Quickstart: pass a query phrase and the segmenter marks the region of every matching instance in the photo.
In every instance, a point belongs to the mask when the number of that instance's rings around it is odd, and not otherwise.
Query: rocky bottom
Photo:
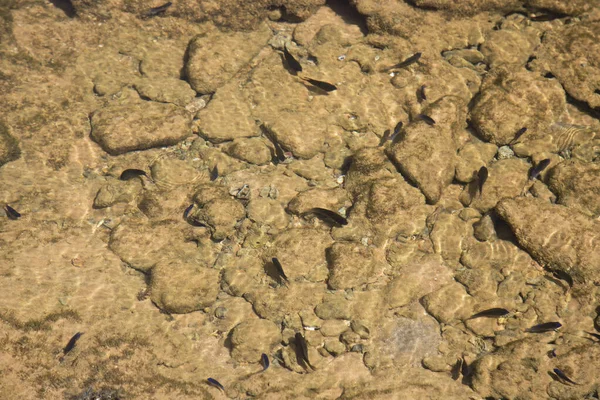
[[[13,399],[542,399],[598,399],[600,386],[600,237],[599,4],[595,1],[339,1],[181,2],[160,4],[142,2],[14,1],[0,6],[0,206],[0,398]]]

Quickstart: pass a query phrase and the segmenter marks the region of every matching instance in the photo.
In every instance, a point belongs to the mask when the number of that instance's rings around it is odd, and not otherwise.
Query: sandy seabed
[[[480,1],[400,0],[211,2],[203,0],[175,2],[170,6],[142,1],[1,0],[0,5],[0,243],[0,399],[599,399],[600,383],[600,99],[600,5],[597,1],[507,0]]]

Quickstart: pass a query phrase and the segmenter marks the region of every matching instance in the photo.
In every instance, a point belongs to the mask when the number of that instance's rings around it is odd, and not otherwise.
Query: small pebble
[[[514,157],[514,151],[508,146],[503,146],[498,149],[497,154],[496,156],[498,160],[501,160],[510,158]]]

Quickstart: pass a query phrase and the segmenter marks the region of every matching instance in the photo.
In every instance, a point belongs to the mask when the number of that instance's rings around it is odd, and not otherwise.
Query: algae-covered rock
[[[233,157],[253,164],[260,165],[268,164],[271,160],[272,156],[270,148],[265,144],[263,140],[256,138],[239,138],[234,140],[231,144],[226,147],[225,151]]]
[[[198,255],[196,246],[187,244],[185,238],[185,234],[180,224],[174,221],[167,221],[143,222],[135,219],[131,219],[116,226],[111,232],[109,248],[130,266],[143,272],[147,272],[155,266],[159,261],[177,258],[195,260]]]
[[[361,244],[353,243],[334,243],[328,254],[330,272],[328,282],[329,286],[334,289],[347,289],[365,284],[376,280],[382,269],[383,265],[378,261],[373,259],[373,250]]]
[[[137,150],[144,150],[152,148],[173,145],[191,135],[191,118],[184,109],[171,104],[167,104],[151,102],[145,102],[126,105],[114,105],[103,108],[94,112],[91,118],[92,131],[91,136],[105,151],[112,155],[117,155]]]
[[[140,182],[132,181],[134,182],[127,182],[115,181],[103,185],[98,191],[93,204],[94,208],[102,208],[109,207],[117,203],[129,203],[135,199],[139,193],[142,187]]]
[[[178,106],[183,107],[192,101],[196,95],[195,91],[191,89],[190,85],[186,82],[182,80],[173,78],[150,79],[146,78],[145,79],[141,79],[134,85],[139,94],[144,98],[147,98],[153,101],[164,103],[172,103]]]
[[[404,306],[430,293],[451,282],[452,278],[452,270],[443,264],[443,260],[432,257],[432,258],[422,263],[411,263],[399,269],[395,278],[389,282],[386,288],[387,294],[385,298],[387,303],[390,308],[395,308]]]
[[[439,321],[448,324],[459,319],[464,319],[472,314],[473,300],[466,292],[464,288],[461,284],[454,282],[447,285],[423,297],[421,301],[427,312],[435,317]]]
[[[561,163],[550,171],[547,179],[549,187],[552,191],[558,195],[558,203],[577,210],[593,218],[597,217],[600,213],[600,164],[594,163],[584,163],[579,161],[572,160]]]
[[[16,139],[10,134],[8,126],[4,122],[0,121],[0,167],[8,162],[18,159],[20,155],[20,151],[18,143]]]
[[[434,204],[441,198],[443,190],[452,182],[456,164],[456,151],[453,139],[447,131],[440,128],[436,125],[431,126],[422,120],[405,128],[403,139],[396,145],[391,148],[391,158],[399,167],[402,174],[417,185],[429,202]]]
[[[549,30],[543,37],[542,44],[536,53],[537,60],[535,65],[543,72],[551,72],[569,94],[576,99],[588,103],[590,107],[600,107],[600,99],[597,92],[600,75],[600,58],[598,50],[600,46],[600,22],[596,20],[582,22],[566,25],[558,29]]]
[[[501,201],[496,208],[499,215],[510,225],[516,236],[520,245],[525,249],[540,263],[569,274],[577,284],[598,284],[600,280],[600,272],[597,267],[600,262],[600,223],[578,212],[561,205],[549,204],[540,199],[520,197]]]
[[[466,183],[470,182],[475,179],[476,174],[482,166],[484,166],[490,163],[497,151],[497,147],[491,143],[487,143],[476,141],[465,143],[465,145],[458,150],[458,160],[456,166],[455,180],[456,179],[461,182]]]
[[[198,190],[194,196],[194,201],[197,206],[189,215],[190,219],[198,223],[208,226],[214,240],[222,240],[234,234],[236,225],[238,221],[245,217],[246,213],[242,204],[231,197],[225,188],[206,184],[198,187]]]
[[[561,85],[555,80],[544,78],[537,74],[512,67],[500,66],[491,70],[482,83],[481,92],[471,111],[471,121],[481,136],[486,140],[498,145],[508,144],[515,136],[516,132],[525,127],[533,131],[544,131],[564,113],[566,104],[565,95]],[[525,98],[530,98],[531,101],[520,101]]]
[[[170,313],[187,313],[203,309],[215,302],[219,289],[219,270],[208,268],[192,263],[174,260],[158,262],[152,270],[151,277],[151,299],[160,308]]]
[[[215,28],[197,36],[190,42],[188,49],[188,59],[186,65],[186,71],[190,84],[195,91],[202,94],[215,92],[235,75],[238,71],[249,63],[265,45],[271,33],[267,25],[261,24],[259,29],[247,32],[223,32]]]
[[[495,206],[497,202],[504,198],[512,198],[520,195],[526,187],[528,180],[528,173],[531,165],[522,159],[512,158],[497,161],[488,166],[488,177],[483,186],[482,195],[479,194],[476,181],[471,182],[471,184],[466,186],[460,197],[462,203],[478,210],[482,212],[486,212]]]
[[[277,325],[268,320],[260,319],[253,319],[242,322],[234,328],[231,334],[231,341],[232,347],[231,354],[232,358],[239,362],[259,362],[262,353],[270,354],[272,350],[281,340],[281,332]]]
[[[220,88],[206,107],[197,113],[199,120],[198,130],[201,136],[214,143],[218,143],[239,138],[258,136],[260,133],[253,117],[246,98],[239,88],[237,82],[232,82]]]
[[[301,229],[289,229],[282,232],[275,237],[271,251],[267,252],[267,258],[277,257],[283,266],[287,276],[291,280],[296,280],[301,278],[316,282],[317,281],[324,281],[327,277],[328,272],[327,267],[326,250],[333,242],[329,234],[325,231],[310,229]],[[306,249],[310,249],[309,253]]]

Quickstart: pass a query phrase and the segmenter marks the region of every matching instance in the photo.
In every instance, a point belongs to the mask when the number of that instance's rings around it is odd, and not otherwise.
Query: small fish
[[[526,328],[526,332],[531,333],[543,333],[557,330],[558,329],[563,325],[558,322],[546,322],[548,323],[544,323],[533,326],[527,329]]]
[[[553,371],[558,377],[564,381],[572,384],[577,385],[577,383],[572,380],[563,372],[559,369],[558,368],[554,368]]]
[[[269,359],[267,355],[263,353],[261,356],[261,363],[263,367],[263,371],[265,371],[269,368],[270,364]]]
[[[422,85],[418,90],[417,92],[417,96],[419,103],[423,102],[423,101],[427,100],[426,94],[425,91],[426,85]]]
[[[471,373],[472,372],[464,357],[464,355],[462,358],[461,373],[464,377],[468,377]]]
[[[80,338],[83,334],[84,333],[78,332],[77,332],[70,340],[63,350],[63,354],[65,355],[68,353],[75,347],[76,343]]]
[[[7,204],[6,206],[5,204],[5,212],[8,218],[12,220],[16,220],[21,217],[21,214],[13,208]]]
[[[550,164],[551,160],[549,159],[545,159],[541,161],[536,165],[537,166],[531,168],[529,174],[529,179],[532,180],[536,179],[545,168]]]
[[[460,376],[462,368],[463,363],[463,359],[461,358],[459,358],[451,370],[451,375],[453,380],[458,380],[458,379]]]
[[[281,264],[277,258],[273,257],[272,260],[272,262],[276,269],[279,275],[284,281],[289,283],[289,280],[285,273]]]
[[[286,160],[286,157],[284,152],[278,141],[274,140],[272,142],[274,146],[275,150],[276,159],[278,162],[282,162]]]
[[[502,317],[509,314],[511,312],[503,308],[492,308],[477,313],[471,316],[469,319],[474,319],[483,317],[496,318]]]
[[[309,78],[302,78],[302,79],[319,88],[327,92],[335,91],[337,88],[336,86],[327,82],[317,80]]]
[[[592,336],[599,340],[600,340],[600,334],[589,332],[586,331],[585,333],[587,333],[587,334]]]
[[[484,166],[482,166],[479,170],[477,176],[478,182],[478,186],[480,197],[482,196],[483,187],[489,175],[488,169]]]
[[[224,392],[225,392],[225,389],[222,384],[215,379],[209,377],[207,380],[207,383],[212,386],[217,388]]]
[[[551,21],[555,19],[564,18],[564,15],[554,14],[540,14],[542,15],[532,16],[531,15],[530,20],[536,22],[542,22]]]
[[[574,282],[572,277],[566,272],[561,270],[554,270],[556,271],[552,271],[553,275],[558,279],[566,281],[569,285],[569,287],[573,287]]]
[[[300,63],[294,58],[292,54],[288,51],[287,46],[284,46],[283,51],[285,60],[287,64],[290,68],[296,72],[302,72],[302,67]]]
[[[123,181],[127,181],[141,176],[147,176],[146,172],[142,170],[138,169],[125,169],[121,174],[119,178],[119,179]]]
[[[385,130],[383,135],[380,140],[379,146],[383,146],[386,143],[390,136],[390,130],[388,129],[386,130]]]
[[[348,224],[348,222],[346,218],[335,212],[327,209],[316,207],[318,208],[312,208],[301,215],[313,214],[322,219],[333,222],[335,224],[340,226],[344,226]]]
[[[210,181],[215,181],[219,176],[219,172],[218,167],[216,164],[215,166],[210,173]]]
[[[160,6],[152,8],[144,14],[144,17],[151,17],[156,16],[165,12],[172,4],[172,2],[168,2]]]
[[[527,127],[523,127],[517,131],[514,137],[509,143],[509,145],[511,145],[515,144],[520,137],[527,131]]]
[[[392,140],[392,144],[393,144],[397,143],[400,139],[400,133],[402,129],[403,125],[403,121],[399,121],[396,126],[395,125],[394,131],[390,139]]]
[[[301,355],[303,360],[309,367],[313,368],[311,364],[310,363],[308,355],[308,346],[306,340],[303,335],[299,332],[296,332],[295,337],[295,342],[298,347],[299,347]]]
[[[427,123],[427,124],[432,126],[435,125],[435,121],[430,117],[424,114],[418,114],[417,117],[419,119]]]
[[[185,209],[185,210],[183,214],[183,217],[186,221],[188,218],[190,213],[194,206],[194,202]]]
[[[422,54],[422,53],[418,52],[401,62],[397,64],[386,69],[385,71],[389,71],[395,69],[401,69],[409,66],[412,64],[416,63],[420,58]]]

